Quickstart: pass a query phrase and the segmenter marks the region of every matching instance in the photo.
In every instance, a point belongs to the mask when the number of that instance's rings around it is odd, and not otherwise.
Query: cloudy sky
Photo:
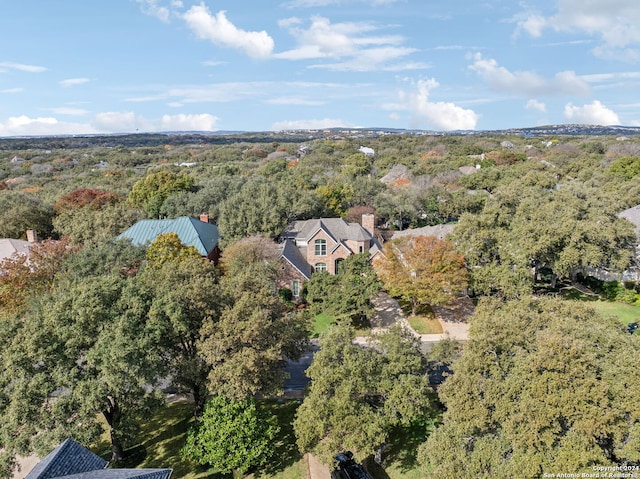
[[[524,0],[520,2],[461,0],[450,2],[427,0],[155,0],[0,0],[0,136],[202,130],[236,130],[253,131],[337,127],[379,127],[440,130],[472,129],[484,130],[566,123],[640,126],[640,0]]]

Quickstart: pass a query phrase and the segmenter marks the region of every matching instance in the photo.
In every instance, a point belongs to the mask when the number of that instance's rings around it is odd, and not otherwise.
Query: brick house
[[[370,259],[381,252],[381,246],[374,234],[374,214],[364,214],[362,218],[362,224],[348,222],[341,218],[324,218],[293,222],[282,235],[282,241],[279,246],[282,267],[278,287],[291,289],[295,298],[299,296],[303,282],[309,280],[313,272],[326,271],[331,274],[339,274],[341,261],[353,254],[368,253]]]

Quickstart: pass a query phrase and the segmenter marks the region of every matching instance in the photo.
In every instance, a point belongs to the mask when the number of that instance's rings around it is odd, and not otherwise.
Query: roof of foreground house
[[[63,442],[37,464],[24,479],[170,479],[172,469],[106,469],[108,462],[69,438]]]
[[[177,234],[181,242],[186,246],[194,246],[202,256],[208,256],[218,243],[219,237],[218,229],[216,225],[190,217],[184,216],[173,219],[147,220],[141,220],[119,235],[116,239],[130,239],[134,245],[145,245],[154,241],[159,235],[172,232]]]

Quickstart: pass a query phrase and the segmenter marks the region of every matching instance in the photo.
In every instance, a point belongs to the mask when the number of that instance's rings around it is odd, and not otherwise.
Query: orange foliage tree
[[[468,275],[463,256],[455,250],[454,246],[451,242],[431,236],[419,236],[417,237],[405,237],[393,240],[385,244],[383,251],[384,255],[380,255],[375,262],[376,270],[385,287],[390,294],[408,301],[412,307],[412,313],[416,314],[417,309],[421,304],[438,305],[447,304],[466,288],[468,281]]]
[[[48,290],[51,286],[55,276],[62,266],[67,256],[79,249],[70,245],[67,237],[60,240],[47,240],[33,245],[30,249],[28,254],[15,254],[0,262],[0,309],[9,312],[16,312],[21,310],[31,296]]]

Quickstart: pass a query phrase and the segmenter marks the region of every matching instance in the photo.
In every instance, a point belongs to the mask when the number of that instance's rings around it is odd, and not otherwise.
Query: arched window
[[[325,256],[327,253],[327,243],[325,239],[316,239],[314,243],[314,250],[315,256]]]
[[[315,272],[318,272],[327,271],[327,268],[326,263],[320,262],[315,264]]]

